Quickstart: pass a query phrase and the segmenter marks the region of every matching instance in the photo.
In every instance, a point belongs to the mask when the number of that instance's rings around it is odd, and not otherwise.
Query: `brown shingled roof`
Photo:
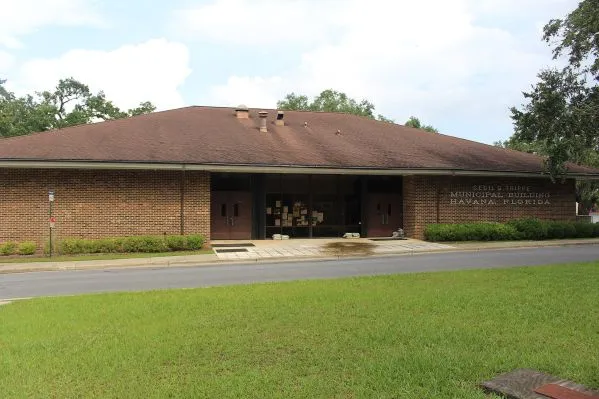
[[[476,171],[540,173],[543,169],[542,158],[535,155],[503,149],[471,141],[346,114],[290,111],[285,112],[285,126],[275,126],[273,122],[277,111],[269,110],[268,133],[261,133],[258,128],[257,111],[250,110],[251,119],[237,119],[232,109],[194,106],[118,120],[79,126],[25,136],[0,140],[0,160],[123,162],[271,166],[294,166],[340,168],[466,170]],[[598,170],[572,165],[569,171],[582,174],[599,174]]]

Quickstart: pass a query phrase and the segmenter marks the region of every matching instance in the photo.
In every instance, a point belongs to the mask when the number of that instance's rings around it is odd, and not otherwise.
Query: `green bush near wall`
[[[0,256],[21,255],[33,255],[37,250],[37,246],[35,242],[29,241],[19,243],[15,242],[10,242],[0,243]]]
[[[67,255],[108,253],[154,253],[174,251],[197,250],[201,249],[205,241],[202,235],[173,236],[137,236],[97,239],[80,239],[74,238],[59,240],[56,246],[57,253]]]
[[[0,245],[0,255],[4,256],[8,256],[16,254],[18,249],[18,243],[14,242],[6,242],[1,244]]]
[[[23,242],[18,245],[18,248],[17,253],[20,255],[32,255],[36,253],[37,249],[37,245],[35,242],[31,241],[26,241],[28,242]]]
[[[485,222],[479,223],[451,224],[432,224],[427,226],[425,230],[425,238],[430,241],[495,241],[518,240],[536,240],[599,237],[599,224],[594,224],[583,222],[545,221],[539,219],[532,218],[511,221],[506,223],[489,223]]]
[[[434,224],[426,227],[425,234],[426,239],[430,241],[490,241],[513,240],[520,239],[520,235],[514,227],[509,225],[498,223],[490,223],[482,222],[480,223],[450,224]]]

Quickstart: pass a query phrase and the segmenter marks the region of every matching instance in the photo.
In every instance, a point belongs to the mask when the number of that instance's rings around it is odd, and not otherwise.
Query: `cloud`
[[[276,104],[277,100],[281,98],[281,94],[285,89],[284,83],[282,78],[277,76],[265,78],[257,77],[232,76],[228,80],[226,84],[218,86],[212,88],[210,94],[213,100],[213,104],[225,106],[250,105],[254,107],[266,107],[273,108]]]
[[[5,71],[10,69],[13,65],[15,60],[13,56],[7,52],[1,51],[0,49],[0,70]],[[5,78],[7,77],[0,76],[0,79]]]
[[[188,48],[183,44],[162,39],[156,39],[135,45],[126,45],[111,51],[72,50],[55,59],[38,59],[27,61],[20,69],[20,74],[16,83],[21,93],[50,89],[55,86],[60,78],[72,77],[90,86],[93,91],[103,90],[108,98],[121,108],[129,108],[147,100],[151,101],[161,109],[173,108],[183,106],[184,102],[179,89],[190,73]]]
[[[495,17],[506,16],[523,16],[527,17],[534,16],[550,15],[553,18],[562,18],[569,10],[573,10],[578,4],[578,0],[528,0],[524,1],[520,0],[470,0],[469,4],[472,10],[479,13],[494,15]],[[547,22],[545,18],[542,19]]]
[[[336,33],[325,35],[302,51],[300,63],[294,67],[268,75],[249,76],[239,72],[211,90],[212,100],[221,105],[234,105],[242,101],[251,107],[256,100],[260,106],[272,106],[287,93],[293,91],[314,96],[326,88],[341,90],[356,98],[365,98],[375,103],[378,112],[402,122],[415,115],[447,132],[489,142],[510,135],[511,125],[508,108],[521,102],[521,91],[534,81],[537,71],[551,62],[550,50],[540,41],[540,37],[520,36],[521,32],[509,29],[510,15],[519,12],[522,2],[514,0],[395,1],[381,0],[347,0],[342,2],[327,2],[320,17],[302,21],[302,30],[310,38],[313,31],[320,35],[332,22]],[[240,19],[227,20],[225,4],[235,5],[237,10],[252,10],[259,15],[272,5],[270,1],[217,0],[213,5],[197,8],[198,16],[210,8],[210,19],[223,23],[224,36],[211,35],[213,39],[225,43],[235,40],[243,40],[245,31],[255,27],[246,43],[258,46],[275,45],[298,38],[298,22],[288,17],[287,32],[280,36],[274,35],[265,42],[257,42],[253,36],[265,34],[269,27],[254,24],[254,16],[247,21]],[[548,8],[559,16],[572,5],[572,0],[531,0],[537,7],[527,6],[518,17],[536,24],[540,8],[546,14]],[[293,7],[310,8],[312,1],[292,1]],[[500,11],[506,19],[502,20],[487,17]],[[209,27],[201,27],[201,33],[209,35]],[[480,132],[487,132],[488,136],[482,137]]]
[[[183,33],[188,37],[196,38],[202,40],[212,40],[223,41],[233,44],[270,45],[284,43],[313,43],[333,33],[338,26],[334,17],[336,11],[343,8],[344,0],[287,0],[283,1],[271,0],[216,0],[214,3],[175,10],[173,14],[173,25],[176,30]]]
[[[22,46],[19,36],[30,34],[44,27],[52,25],[65,26],[98,26],[104,23],[97,12],[93,0],[3,0],[0,6],[0,45],[9,48],[17,48]]]

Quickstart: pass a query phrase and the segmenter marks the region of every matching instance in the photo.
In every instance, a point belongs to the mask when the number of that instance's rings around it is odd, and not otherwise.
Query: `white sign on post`
[[[54,191],[49,191],[48,196],[49,202],[54,202]]]

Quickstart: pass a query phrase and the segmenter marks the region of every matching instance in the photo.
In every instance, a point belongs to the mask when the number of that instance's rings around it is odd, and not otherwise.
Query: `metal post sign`
[[[54,192],[53,190],[49,190],[48,192],[49,210],[49,255],[51,259],[53,251],[52,235],[55,225],[56,219],[53,215]]]

